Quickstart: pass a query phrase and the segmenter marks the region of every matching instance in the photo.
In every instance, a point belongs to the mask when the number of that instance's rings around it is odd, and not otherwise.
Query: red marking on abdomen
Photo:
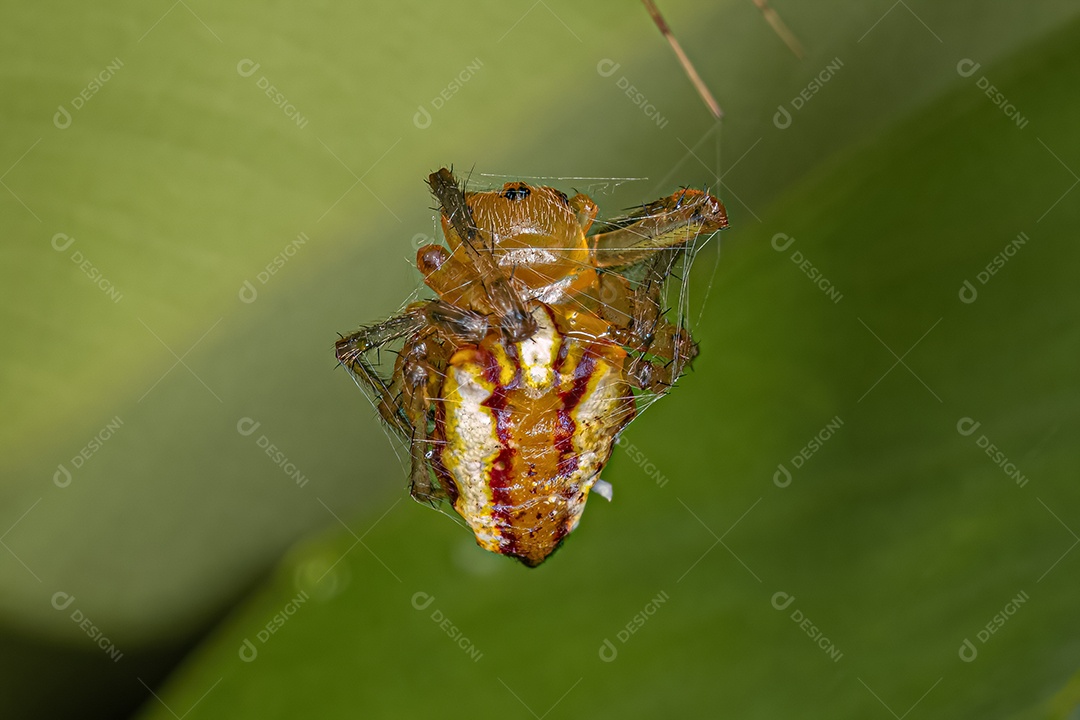
[[[512,427],[508,402],[507,388],[496,381],[491,396],[480,404],[490,409],[495,420],[496,435],[501,448],[493,461],[488,481],[492,496],[492,515],[500,530],[500,535],[505,542],[502,552],[514,554],[517,549],[517,538],[511,533],[502,533],[511,527],[511,516],[510,509],[514,506],[511,495],[512,479],[512,471],[515,452],[511,444]],[[488,370],[494,365],[494,376],[498,378],[498,364],[494,357],[489,354]]]
[[[560,476],[567,476],[577,469],[577,458],[573,446],[573,438],[576,428],[576,424],[572,418],[569,410],[560,407],[557,411],[553,442],[559,453],[557,471]]]
[[[573,384],[567,392],[559,395],[563,405],[557,412],[557,419],[554,443],[560,454],[558,464],[558,473],[560,477],[568,477],[578,469],[578,455],[574,452],[573,438],[577,428],[572,416],[573,410],[579,405],[587,390],[589,382],[596,369],[596,359],[586,352],[575,368]]]

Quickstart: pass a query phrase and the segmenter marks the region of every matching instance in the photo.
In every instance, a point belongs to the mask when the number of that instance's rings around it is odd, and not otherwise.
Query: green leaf
[[[1074,672],[1080,658],[1075,581],[1079,497],[1072,437],[1079,431],[1074,272],[1080,253],[1070,237],[1080,218],[1070,167],[1080,163],[1074,81],[1080,71],[1079,23],[1013,58],[956,80],[951,92],[879,138],[859,143],[820,167],[730,235],[699,330],[703,351],[692,376],[633,426],[606,476],[615,484],[615,503],[591,507],[564,550],[535,572],[483,555],[453,523],[406,502],[301,546],[282,564],[272,581],[196,653],[162,696],[169,707],[196,717],[473,715],[498,706],[500,714],[604,717],[731,714],[743,717],[1003,717],[1043,705]],[[979,78],[988,77],[1031,123],[1020,129],[980,90]],[[982,283],[978,275],[1003,251],[1005,262]],[[974,303],[960,299],[965,279],[978,289]],[[143,717],[168,718],[169,712],[153,703]],[[695,280],[706,285],[711,269],[701,262]]]
[[[1057,0],[1036,5],[828,3],[778,8],[809,50],[802,63],[790,55],[751,2],[664,3],[667,19],[728,114],[718,131],[641,7],[623,2],[269,7],[243,3],[219,7],[190,1],[174,5],[27,5],[11,9],[0,28],[4,88],[0,211],[9,240],[0,246],[4,330],[0,595],[0,715],[119,714],[226,613],[233,613],[162,695],[181,714],[213,686],[198,712],[284,713],[283,694],[308,713],[382,707],[391,715],[441,694],[440,712],[479,701],[518,704],[503,682],[540,714],[580,677],[558,712],[700,709],[751,697],[761,715],[843,689],[846,708],[877,708],[859,676],[898,709],[924,691],[920,646],[892,652],[916,621],[889,623],[892,596],[948,538],[964,545],[934,567],[970,590],[943,593],[924,613],[953,613],[924,632],[955,645],[998,612],[1025,579],[1066,551],[1071,536],[1040,508],[981,488],[1005,474],[972,442],[939,455],[963,412],[1031,479],[1018,498],[1039,497],[1075,530],[1061,456],[1075,417],[1068,246],[1052,245],[1076,219],[1072,194],[1035,222],[1069,187],[1076,163],[1072,36],[1047,40],[1075,8]],[[607,216],[685,185],[714,187],[734,220],[715,279],[707,251],[693,279],[696,303],[713,287],[697,332],[705,352],[680,390],[634,423],[609,471],[617,502],[591,509],[565,550],[532,576],[485,555],[450,521],[403,502],[405,475],[369,406],[331,359],[334,335],[394,312],[419,283],[410,258],[419,234],[436,235],[424,175],[447,162],[480,183],[521,176],[649,178],[620,183],[563,180],[593,194]],[[1009,708],[1055,692],[1078,662],[1067,619],[1069,554],[1038,586],[974,666]],[[823,653],[768,602],[781,589],[844,651],[840,679],[816,674]],[[845,424],[772,504],[772,473],[837,414]],[[860,403],[858,398],[896,359],[858,322],[860,318],[900,355],[940,316],[942,321],[905,359],[949,408],[895,410],[932,397],[899,365]],[[1022,229],[1031,239],[968,307],[943,308]],[[251,664],[240,661],[237,648],[303,590],[310,597]],[[721,535],[759,496],[764,499],[724,540],[775,589],[759,584],[718,544],[681,583],[675,580],[714,540],[682,503]],[[598,648],[663,591],[669,596],[610,664],[598,664]],[[1047,664],[1015,678],[988,659],[1009,647],[1008,635]],[[976,83],[985,74],[1031,124],[1018,130]],[[796,249],[845,297],[836,306],[789,260]],[[798,660],[781,693],[762,692],[778,651]],[[430,617],[438,609],[484,654],[475,664]],[[249,602],[240,602],[286,552],[282,574]],[[336,514],[403,580],[400,584],[358,543],[341,533]],[[811,94],[782,131],[773,116],[805,91]],[[926,503],[951,498],[963,487],[964,515]],[[779,231],[797,239],[784,255],[768,244]],[[409,603],[420,590],[437,598],[423,613]],[[124,657],[116,664],[94,641],[105,637]],[[965,57],[983,65],[968,79],[955,70]],[[847,666],[870,652],[885,668]],[[1021,634],[1028,615],[1049,618]],[[56,593],[76,598],[60,612]]]

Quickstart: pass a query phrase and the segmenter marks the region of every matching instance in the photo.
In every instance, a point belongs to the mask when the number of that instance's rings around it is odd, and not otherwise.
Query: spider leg
[[[399,356],[395,376],[402,381],[402,409],[410,425],[410,494],[417,501],[432,505],[450,496],[447,489],[433,479],[430,458],[438,450],[432,437],[432,422],[430,414],[440,393],[448,358],[460,344],[477,344],[487,335],[488,325],[486,317],[460,308],[440,300],[424,303],[425,327],[406,342]]]
[[[379,323],[361,328],[355,332],[338,340],[335,347],[337,360],[375,393],[379,413],[390,426],[407,438],[413,435],[413,425],[401,396],[401,380],[408,378],[407,369],[401,365],[403,358],[414,358],[415,354],[406,352],[412,342],[425,326],[434,326],[444,337],[461,342],[479,342],[487,332],[487,321],[483,316],[461,309],[442,301],[435,300],[412,304],[402,313]],[[392,378],[383,377],[367,355],[402,337],[409,338],[401,353]]]
[[[658,394],[664,394],[698,353],[698,348],[688,330],[676,326],[666,320],[662,306],[665,282],[671,274],[672,268],[684,251],[680,249],[657,251],[644,263],[645,275],[632,291],[625,280],[610,287],[609,299],[615,304],[605,303],[599,310],[612,318],[608,336],[631,352],[626,372],[628,378],[635,387]]]
[[[469,309],[484,315],[493,315],[494,311],[475,269],[470,266],[466,260],[460,257],[461,252],[452,253],[441,245],[432,244],[421,247],[417,253],[417,267],[424,276],[426,284],[444,301],[455,306]]]
[[[372,389],[378,399],[378,412],[388,424],[408,439],[410,444],[410,493],[416,500],[431,504],[447,496],[447,490],[433,481],[428,458],[433,449],[429,428],[429,413],[438,394],[447,356],[461,343],[478,343],[488,332],[488,322],[484,316],[454,306],[440,300],[412,304],[404,312],[381,323],[363,328],[336,342],[336,355],[340,363]],[[406,340],[396,361],[393,375],[389,379],[380,374],[368,358],[368,354],[403,336]]]
[[[500,318],[500,327],[509,342],[519,342],[532,336],[537,331],[537,323],[511,285],[504,271],[496,262],[490,250],[484,247],[463,191],[449,169],[443,168],[429,176],[429,186],[440,203],[442,214],[449,220],[460,239],[471,263],[475,268],[496,315]]]
[[[593,261],[597,268],[626,266],[643,261],[659,250],[685,245],[700,235],[706,235],[728,227],[726,211],[723,205],[713,196],[701,191],[684,189],[668,197],[649,203],[625,218],[609,221],[606,225],[615,229],[592,235]]]
[[[393,428],[406,437],[410,436],[412,429],[407,416],[392,387],[392,380],[381,375],[366,355],[397,339],[415,334],[426,322],[423,312],[413,306],[404,312],[379,323],[363,327],[335,342],[335,353],[338,361],[371,390],[377,399],[377,409],[384,420]]]
[[[597,313],[613,324],[610,336],[632,352],[627,374],[635,387],[660,394],[664,394],[698,353],[697,346],[688,330],[676,326],[665,320],[662,305],[665,285],[677,261],[697,237],[713,233],[728,226],[726,211],[718,200],[707,192],[685,189],[644,206],[628,216],[606,223],[607,231],[590,236],[594,264],[598,269],[613,268],[615,272],[602,274],[597,299],[601,302]],[[635,265],[644,270],[642,278],[633,288],[620,269]]]
[[[399,358],[401,364],[400,371],[394,374],[403,378],[402,409],[411,427],[409,435],[411,468],[409,489],[412,497],[418,501],[432,505],[448,496],[447,491],[433,480],[428,460],[429,456],[434,450],[429,431],[429,410],[438,390],[438,378],[442,375],[429,359],[435,350],[429,346],[431,338],[420,335],[407,342]]]

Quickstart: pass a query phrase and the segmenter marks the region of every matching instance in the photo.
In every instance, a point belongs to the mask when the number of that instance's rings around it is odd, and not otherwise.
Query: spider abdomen
[[[624,376],[625,349],[602,341],[589,342],[566,336],[556,326],[552,309],[539,303],[533,312],[540,330],[527,341],[509,344],[495,331],[477,345],[464,346],[451,356],[442,385],[434,438],[439,457],[433,466],[453,500],[456,511],[469,523],[482,547],[498,553],[517,557],[531,567],[541,563],[578,524],[590,491],[611,453],[615,438],[634,414],[633,396]]]
[[[684,294],[672,306],[668,297],[669,279],[676,278],[685,293],[685,270],[703,240],[728,225],[723,203],[703,190],[685,189],[603,222],[599,232],[590,233],[599,209],[586,194],[569,195],[555,188],[513,180],[498,190],[468,192],[445,166],[427,177],[438,204],[446,245],[430,244],[418,248],[416,264],[436,298],[410,303],[400,314],[341,338],[335,344],[335,356],[373,396],[380,416],[410,444],[410,495],[426,505],[448,500],[472,529],[480,546],[536,567],[576,528],[591,490],[610,498],[610,485],[598,478],[620,433],[635,414],[635,391],[653,400],[667,393],[699,351],[684,324]],[[380,371],[379,350],[402,342],[389,377]]]

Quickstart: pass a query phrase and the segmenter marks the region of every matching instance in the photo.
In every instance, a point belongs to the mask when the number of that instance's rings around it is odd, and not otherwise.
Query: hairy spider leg
[[[656,251],[685,244],[700,235],[707,235],[728,227],[726,210],[719,200],[704,191],[685,189],[646,205],[625,218],[610,221],[607,225],[614,225],[616,229],[595,234],[590,238],[593,246],[595,267],[612,268],[634,264],[647,259]]]
[[[726,211],[716,198],[700,190],[685,189],[648,204],[629,216],[608,222],[615,229],[593,235],[594,263],[599,268],[619,268],[634,265],[644,265],[645,276],[632,291],[628,280],[618,272],[604,273],[601,277],[598,312],[615,326],[610,333],[613,339],[631,350],[633,358],[626,372],[637,388],[663,395],[698,353],[697,346],[688,330],[674,325],[663,318],[662,297],[665,282],[678,259],[697,236],[710,234],[728,227]],[[651,361],[649,357],[667,360],[663,363]]]
[[[507,276],[495,261],[490,249],[483,247],[463,191],[449,169],[443,168],[429,176],[429,186],[440,203],[443,215],[449,220],[462,241],[470,260],[475,266],[494,312],[500,319],[500,327],[508,342],[519,342],[532,336],[537,331],[537,322],[527,310],[522,299],[512,287]]]
[[[404,379],[399,405],[407,417],[411,427],[409,438],[410,454],[410,495],[418,501],[433,504],[440,499],[448,497],[447,491],[438,484],[433,482],[427,459],[432,450],[428,418],[433,401],[437,396],[441,372],[430,359],[434,359],[437,353],[445,353],[434,341],[433,335],[439,331],[430,326],[408,340],[399,355],[400,373],[395,371],[395,376]],[[446,366],[444,357],[441,365]]]
[[[676,326],[664,319],[661,305],[663,286],[682,250],[667,250],[656,253],[648,262],[645,277],[636,289],[632,299],[633,319],[627,344],[635,353],[626,373],[639,388],[659,394],[665,394],[685,368],[698,355],[698,348],[688,329]],[[664,364],[651,361],[647,357],[655,357],[667,360]]]
[[[392,382],[378,373],[375,367],[367,358],[367,353],[378,350],[385,345],[397,339],[415,334],[426,322],[423,310],[413,307],[380,323],[362,327],[355,332],[335,342],[335,353],[339,363],[345,367],[357,378],[365,383],[374,393],[377,399],[377,408],[384,421],[407,438],[412,431],[407,415],[395,397],[396,393],[392,389]]]
[[[529,308],[533,299],[550,304],[573,306],[567,313],[583,316],[586,327],[574,322],[565,330],[582,331],[576,334],[582,339],[595,339],[603,336],[607,324],[593,316],[587,304],[581,301],[591,296],[598,285],[598,276],[592,264],[592,253],[586,235],[598,212],[597,205],[583,193],[571,197],[547,187],[531,187],[524,183],[507,183],[502,190],[466,195],[474,223],[480,226],[482,217],[490,224],[515,223],[513,212],[540,198],[557,206],[551,210],[555,216],[566,210],[572,225],[561,226],[556,218],[541,241],[539,235],[527,231],[518,237],[506,237],[480,228],[481,241],[491,232],[492,253],[500,267],[509,272],[511,287]],[[447,231],[447,247],[437,244],[423,246],[417,252],[416,265],[424,277],[424,282],[444,301],[488,315],[496,314],[483,285],[481,269],[469,261],[468,248],[451,224]],[[489,196],[504,198],[515,206],[502,209],[492,207],[501,201]],[[515,255],[521,258],[520,264],[506,259]],[[552,242],[561,237],[563,243]],[[524,211],[538,214],[543,211]]]
[[[443,300],[452,305],[469,309],[485,315],[495,314],[481,280],[475,270],[467,263],[456,257],[445,247],[435,244],[419,247],[416,260],[417,268],[424,276],[425,283]]]
[[[426,457],[431,445],[428,417],[437,393],[447,358],[463,344],[477,343],[487,334],[488,324],[485,317],[437,299],[413,304],[400,314],[380,323],[362,328],[336,342],[336,355],[339,361],[374,392],[378,399],[377,409],[386,422],[410,441],[410,493],[417,501],[432,503],[447,496],[446,490],[432,481]],[[395,364],[394,379],[388,379],[379,374],[366,356],[402,336],[407,338]]]

